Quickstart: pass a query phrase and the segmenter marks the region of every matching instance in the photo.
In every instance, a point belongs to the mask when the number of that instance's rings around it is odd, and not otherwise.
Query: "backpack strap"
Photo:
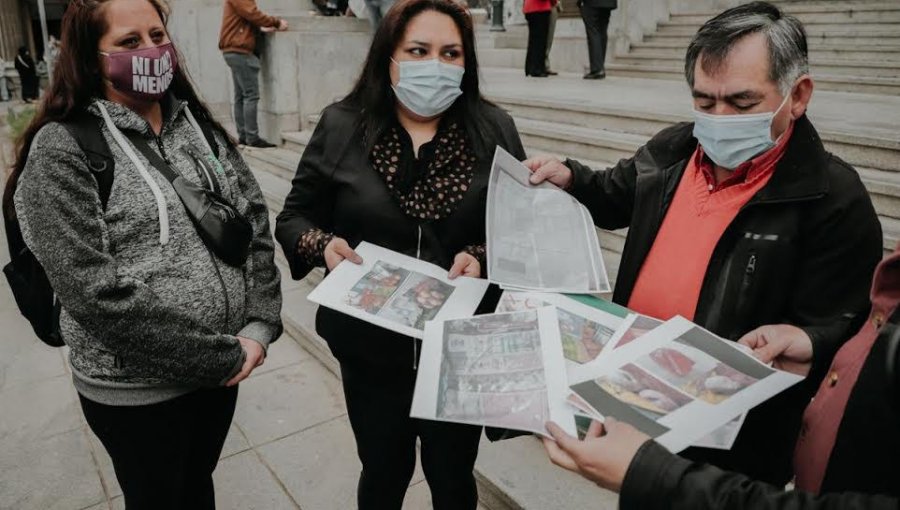
[[[76,141],[87,157],[90,170],[97,182],[99,195],[102,207],[105,211],[110,196],[113,183],[115,162],[109,147],[102,133],[100,120],[88,114],[83,114],[62,123],[69,133]]]
[[[214,151],[214,155],[216,158],[220,158],[219,151],[219,147],[214,135],[212,125],[203,119],[198,119],[197,122],[210,148]]]

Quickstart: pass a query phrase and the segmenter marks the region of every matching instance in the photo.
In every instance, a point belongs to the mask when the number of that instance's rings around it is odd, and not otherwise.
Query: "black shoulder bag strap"
[[[90,114],[84,113],[62,124],[69,133],[76,141],[88,160],[89,167],[97,182],[99,195],[102,207],[105,211],[107,206],[113,184],[115,163],[109,147],[102,133],[100,120]]]

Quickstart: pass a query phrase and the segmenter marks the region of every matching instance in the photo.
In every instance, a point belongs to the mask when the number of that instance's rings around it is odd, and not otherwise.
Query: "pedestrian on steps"
[[[585,27],[587,38],[589,57],[589,71],[582,78],[596,80],[606,78],[605,64],[608,42],[608,35],[607,31],[612,10],[617,9],[617,0],[579,0],[578,4]]]
[[[551,19],[551,13],[559,0],[524,0],[523,9],[528,25],[528,41],[525,68],[525,74],[529,77],[545,77],[549,76],[547,65],[548,42]]]
[[[288,23],[283,19],[267,15],[260,11],[255,0],[225,0],[223,8],[223,16],[218,45],[232,74],[234,93],[233,111],[240,144],[260,148],[272,148],[274,144],[260,137],[259,133],[257,112],[260,95],[259,80],[260,62],[259,41],[266,32],[288,30]]]
[[[62,22],[62,44],[52,83],[37,114],[20,141],[15,167],[7,183],[3,206],[7,227],[13,226],[43,268],[61,306],[59,325],[68,348],[72,375],[86,421],[110,455],[128,510],[208,510],[216,507],[212,476],[232,420],[239,383],[264,361],[267,346],[281,334],[280,285],[264,196],[236,147],[192,87],[166,29],[167,10],[156,0],[77,0],[69,4]],[[233,223],[206,218],[222,228],[222,245],[204,239],[183,201],[188,197],[214,196],[226,204],[215,209],[243,219],[241,236],[231,235]],[[106,154],[98,163],[86,145]]]
[[[364,240],[441,266],[454,276],[484,277],[486,195],[493,154],[498,144],[520,159],[526,155],[510,115],[481,97],[472,20],[466,10],[453,0],[400,0],[387,14],[374,37],[363,71],[349,96],[326,108],[302,157],[276,228],[276,236],[284,250],[294,279],[302,279],[315,267],[335,268],[339,263],[361,263],[353,248]],[[324,307],[317,311],[316,328],[340,363],[344,394],[362,468],[358,488],[358,508],[400,510],[416,464],[417,439],[421,445],[421,462],[436,510],[475,510],[478,495],[473,473],[482,427],[413,419],[410,412],[421,342]],[[496,292],[479,307],[482,312],[494,309]]]

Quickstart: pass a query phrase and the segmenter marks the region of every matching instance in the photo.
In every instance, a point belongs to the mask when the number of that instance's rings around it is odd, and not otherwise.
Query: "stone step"
[[[867,26],[861,26],[848,29],[839,23],[825,28],[818,26],[807,27],[807,37],[809,41],[822,41],[827,40],[835,43],[858,44],[885,44],[896,45],[900,40],[900,25],[893,25],[883,29],[877,29]],[[696,25],[688,26],[672,25],[664,23],[660,23],[657,31],[646,36],[645,40],[666,39],[674,39],[682,41],[685,48],[700,27]]]
[[[809,59],[812,76],[827,75],[847,75],[865,77],[900,77],[900,61],[874,60],[876,56],[872,55],[865,59],[850,59],[813,57]],[[652,66],[682,66],[684,61],[684,55],[679,55],[663,52],[655,53],[632,53],[615,57],[613,62],[625,64],[642,64]]]
[[[900,66],[900,45],[894,47],[888,46],[867,46],[863,45],[851,46],[828,44],[810,45],[809,53],[812,62],[826,61],[832,59],[842,59],[852,61],[870,61],[891,62],[896,66]],[[651,55],[665,57],[673,57],[682,62],[685,57],[687,47],[678,44],[665,41],[657,42],[641,42],[633,44],[626,56]]]
[[[867,9],[853,9],[841,8],[836,6],[828,10],[822,8],[814,10],[807,9],[803,10],[786,9],[787,13],[796,17],[806,25],[813,25],[821,23],[851,25],[873,23],[900,23],[900,6],[894,5],[886,5],[876,9],[874,5]],[[718,13],[675,14],[671,15],[670,21],[674,24],[682,24],[699,26],[718,14]]]
[[[896,96],[900,96],[900,77],[862,76],[834,74],[816,74],[815,79],[818,89],[827,90]],[[609,62],[606,67],[609,74],[620,76],[675,80],[683,78],[683,65],[658,66],[650,65],[640,62],[617,62]]]
[[[896,34],[900,29],[900,21],[892,21],[890,18],[885,20],[862,21],[810,22],[804,22],[804,26],[810,34],[815,34],[830,33],[836,30],[845,30],[852,29],[861,33],[884,32],[893,32]],[[674,17],[668,21],[658,23],[658,31],[662,32],[671,30],[678,32],[689,31],[694,34],[701,27],[702,23]]]
[[[813,76],[828,75],[870,77],[887,77],[900,78],[900,50],[896,53],[897,61],[874,60],[875,56],[871,54],[865,59],[858,59],[824,58],[814,57],[810,59],[810,65]],[[639,65],[650,66],[657,68],[671,68],[682,65],[684,58],[684,50],[677,50],[669,52],[651,52],[647,51],[615,56],[609,64]],[[487,67],[506,67],[518,69],[523,69],[525,65],[525,56],[526,50],[506,48],[480,49],[478,55],[480,65]]]

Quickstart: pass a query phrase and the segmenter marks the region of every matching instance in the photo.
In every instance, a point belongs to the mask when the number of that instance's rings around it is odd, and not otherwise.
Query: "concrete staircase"
[[[803,21],[808,33],[811,69],[819,89],[865,93],[900,95],[900,2],[870,1],[846,2],[794,2],[781,2],[783,8]],[[606,65],[611,75],[663,79],[681,79],[683,75],[683,58],[690,39],[704,22],[717,13],[711,12],[687,12],[672,14],[669,20],[658,24],[656,31],[645,36],[643,41],[633,43],[626,53],[613,56]],[[483,66],[511,67],[524,70],[525,49],[527,45],[527,29],[517,25],[501,36],[481,37]],[[557,71],[582,72],[587,61],[566,58],[573,51],[582,52],[575,43],[584,44],[584,32],[579,19],[560,20],[558,27],[560,35],[554,43],[564,45],[567,49],[551,55],[551,64]]]

